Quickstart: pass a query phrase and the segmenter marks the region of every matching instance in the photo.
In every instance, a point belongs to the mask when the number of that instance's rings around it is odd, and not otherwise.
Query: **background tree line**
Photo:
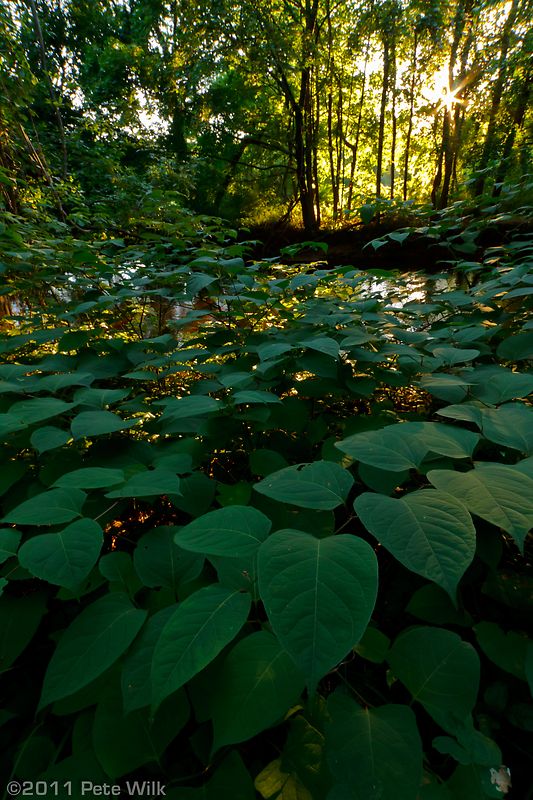
[[[183,203],[198,210],[249,221],[272,216],[294,216],[311,232],[327,221],[349,218],[364,202],[430,201],[443,209],[464,182],[475,196],[487,191],[497,196],[506,177],[522,178],[531,167],[531,0],[369,0],[268,0],[264,2],[212,0],[197,4],[176,0],[14,0],[0,11],[0,177],[5,206],[15,213],[29,190],[35,203],[41,190],[61,214],[83,219],[84,210],[110,193],[143,196],[171,187]]]

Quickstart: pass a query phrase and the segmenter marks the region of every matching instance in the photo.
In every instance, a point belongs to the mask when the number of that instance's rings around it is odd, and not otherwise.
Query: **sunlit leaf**
[[[226,556],[240,558],[254,554],[271,529],[271,522],[265,515],[256,509],[248,506],[231,505],[227,507],[211,511],[188,524],[175,534],[175,543],[185,550],[217,556]]]
[[[436,488],[453,496],[467,507],[470,512],[479,516],[492,524],[502,528],[514,537],[519,547],[523,549],[525,537],[533,525],[533,479],[509,466],[497,464],[459,473],[451,470],[431,470],[427,477]]]
[[[344,502],[353,484],[353,478],[349,472],[336,463],[328,461],[318,461],[305,465],[297,465],[285,468],[270,474],[260,482],[254,485],[255,490],[275,500],[305,508],[328,510],[335,508]]]
[[[355,500],[354,509],[367,529],[407,568],[440,585],[455,600],[458,583],[473,559],[476,545],[476,532],[470,515],[460,501],[450,494],[425,488],[396,499],[373,493],[364,493]]]

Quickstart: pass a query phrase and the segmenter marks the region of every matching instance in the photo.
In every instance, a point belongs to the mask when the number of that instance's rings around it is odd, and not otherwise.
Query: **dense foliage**
[[[96,197],[137,176],[141,193],[153,182],[178,191],[184,202],[198,210],[248,222],[285,213],[313,232],[325,220],[359,219],[358,208],[376,197],[392,205],[428,200],[443,209],[458,189],[479,196],[486,190],[498,197],[504,179],[516,180],[531,171],[532,0],[340,0],[272,0],[236,2],[221,0],[192,4],[177,0],[13,0],[0,9],[0,165],[8,174],[51,185],[68,216],[82,201],[93,207]]]
[[[530,216],[527,206],[510,214],[490,200],[449,210],[372,244],[391,256],[418,236],[440,248],[450,271],[429,278],[311,264],[306,269],[248,258],[252,243],[241,242],[217,220],[179,212],[166,203],[166,218],[131,218],[126,242],[112,227],[78,239],[64,221],[5,216],[1,242],[4,279],[0,425],[2,457],[0,652],[3,685],[0,735],[3,778],[70,782],[77,798],[81,779],[125,785],[126,780],[162,779],[171,798],[299,798],[303,800],[461,800],[504,796],[511,773],[518,797],[526,797],[532,730],[533,643],[526,637],[532,578],[524,556],[533,519],[533,412],[525,399],[533,388],[531,298],[533,244],[517,227],[506,245],[479,250],[480,239]]]
[[[340,0],[206,0],[14,0],[0,7],[0,769],[7,795],[80,797],[123,795],[193,800],[483,800],[505,796],[531,800],[533,643],[528,636],[533,580],[528,536],[533,522],[532,328],[533,198],[531,179],[531,0]],[[271,219],[294,223],[272,233]]]

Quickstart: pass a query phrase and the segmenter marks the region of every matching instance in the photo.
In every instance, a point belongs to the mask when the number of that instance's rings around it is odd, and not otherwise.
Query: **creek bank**
[[[359,269],[375,269],[423,272],[430,274],[441,272],[458,261],[464,260],[481,262],[492,254],[488,251],[494,250],[496,258],[498,248],[504,247],[514,240],[533,237],[533,222],[518,218],[504,223],[483,226],[475,219],[471,225],[450,227],[440,235],[425,228],[414,229],[404,241],[397,241],[387,236],[408,229],[391,220],[363,225],[353,225],[338,229],[322,229],[312,237],[300,228],[273,224],[256,226],[247,230],[246,239],[258,242],[250,254],[254,260],[274,258],[285,264],[309,264],[321,262],[332,268],[338,266],[351,265]],[[384,243],[376,247],[371,242],[384,237]]]

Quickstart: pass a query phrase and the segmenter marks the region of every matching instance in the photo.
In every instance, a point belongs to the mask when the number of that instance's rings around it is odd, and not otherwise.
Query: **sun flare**
[[[464,86],[464,82],[452,89],[449,80],[448,70],[443,68],[433,76],[433,81],[423,91],[424,96],[430,103],[438,105],[439,108],[443,107],[448,110],[452,110],[453,106],[465,102],[459,95]]]

